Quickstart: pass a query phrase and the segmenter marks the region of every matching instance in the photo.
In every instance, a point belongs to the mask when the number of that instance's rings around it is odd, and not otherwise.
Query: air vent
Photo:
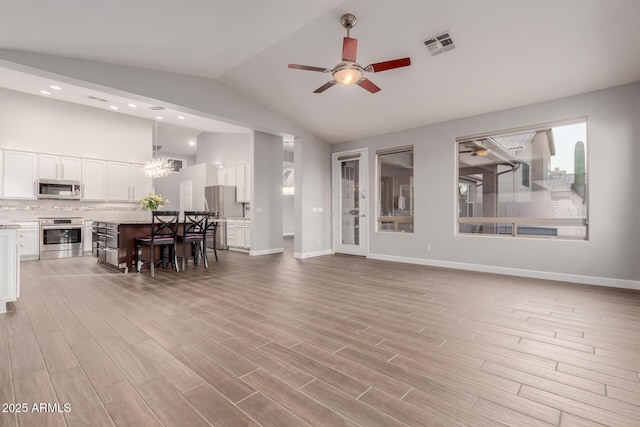
[[[104,102],[108,102],[108,100],[106,99],[101,98],[93,96],[88,96],[88,98],[94,100]]]
[[[165,110],[165,107],[159,106],[152,106],[148,108],[155,111],[160,111]]]
[[[455,48],[455,45],[448,31],[435,36],[429,38],[421,41],[432,56],[435,56]]]

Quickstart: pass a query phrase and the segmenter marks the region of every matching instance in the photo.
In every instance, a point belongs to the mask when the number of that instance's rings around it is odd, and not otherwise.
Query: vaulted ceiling
[[[385,0],[245,0],[241,1],[205,0],[170,1],[166,0],[55,1],[0,2],[0,48],[35,52],[203,76],[217,79],[261,104],[293,120],[328,142],[334,143],[552,99],[640,80],[640,1],[636,0],[401,0],[393,2]],[[311,92],[330,79],[329,74],[288,69],[287,64],[294,63],[331,68],[339,62],[345,31],[338,20],[343,13],[352,13],[359,19],[350,36],[358,39],[358,61],[362,64],[409,56],[412,66],[367,76],[383,89],[374,95],[356,86],[335,86],[320,95]],[[448,30],[456,49],[432,57],[420,41]],[[10,87],[10,82],[0,82],[0,86]]]

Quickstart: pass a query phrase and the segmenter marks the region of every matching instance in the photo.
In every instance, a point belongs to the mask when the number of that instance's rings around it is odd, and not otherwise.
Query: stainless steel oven
[[[71,218],[40,218],[41,237],[40,244],[40,259],[46,259],[63,258],[79,256],[83,256],[84,252],[84,219],[80,217],[75,217]]]

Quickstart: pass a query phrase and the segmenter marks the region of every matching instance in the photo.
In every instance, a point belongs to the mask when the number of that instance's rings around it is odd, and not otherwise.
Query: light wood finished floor
[[[219,263],[211,262],[209,270],[191,264],[185,272],[157,271],[156,276],[114,273],[98,265],[92,257],[22,263],[22,296],[8,315],[0,315],[0,402],[28,403],[69,403],[71,412],[0,413],[0,425],[51,426],[184,426],[197,425],[234,426],[460,426],[555,426],[640,426],[640,292],[407,265],[339,255],[297,260],[289,253],[257,257],[223,250]]]

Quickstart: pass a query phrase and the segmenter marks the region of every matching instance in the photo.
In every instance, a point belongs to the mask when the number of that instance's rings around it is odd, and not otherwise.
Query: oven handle
[[[71,224],[67,225],[47,225],[41,226],[42,231],[43,230],[58,229],[83,229],[83,225],[74,224]]]

